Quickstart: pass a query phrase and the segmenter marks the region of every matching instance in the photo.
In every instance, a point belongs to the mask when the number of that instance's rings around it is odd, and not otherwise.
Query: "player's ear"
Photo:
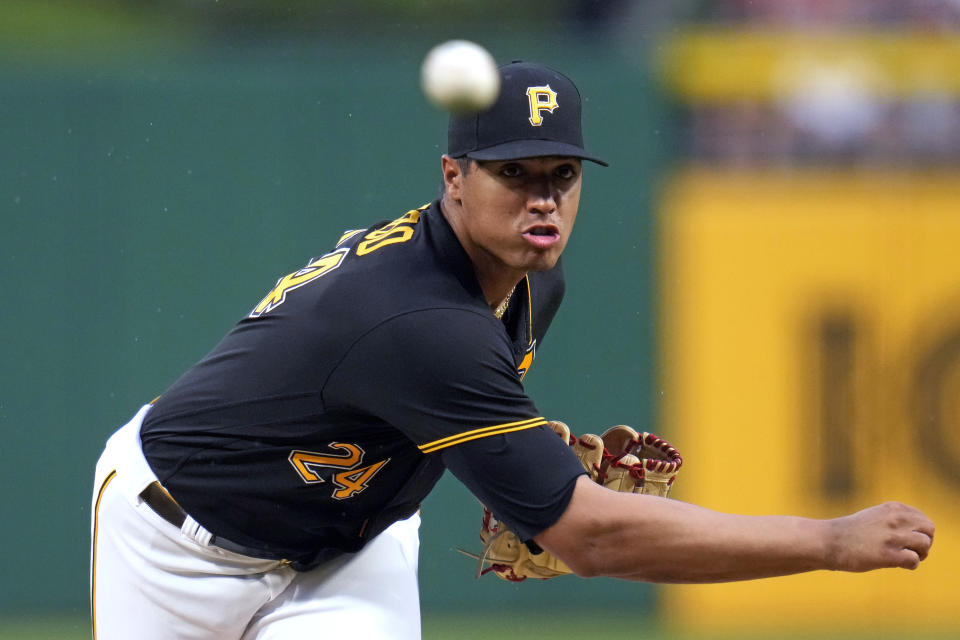
[[[462,182],[464,177],[464,173],[461,167],[461,163],[457,160],[445,154],[441,156],[442,172],[445,192],[456,200],[460,200],[461,196]]]

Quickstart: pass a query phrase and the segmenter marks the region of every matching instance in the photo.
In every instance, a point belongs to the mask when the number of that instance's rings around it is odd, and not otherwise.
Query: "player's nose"
[[[555,213],[557,209],[557,195],[552,185],[549,180],[537,180],[529,182],[527,194],[527,208],[529,212],[544,215]]]

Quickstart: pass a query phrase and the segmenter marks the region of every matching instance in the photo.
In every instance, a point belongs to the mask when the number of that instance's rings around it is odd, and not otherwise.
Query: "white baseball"
[[[480,111],[492,105],[499,93],[500,81],[495,60],[487,50],[478,44],[464,40],[451,40],[435,46],[426,56],[421,68],[421,83],[423,91],[429,100],[440,108],[457,113]]]

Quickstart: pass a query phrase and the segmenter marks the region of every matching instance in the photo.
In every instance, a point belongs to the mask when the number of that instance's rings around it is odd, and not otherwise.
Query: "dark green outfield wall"
[[[341,230],[400,214],[435,197],[439,183],[439,159],[445,140],[445,117],[424,102],[417,85],[418,62],[435,38],[357,38],[351,45],[289,44],[255,47],[228,44],[207,50],[142,52],[97,63],[73,60],[0,64],[0,276],[4,297],[0,367],[0,478],[3,488],[1,610],[85,610],[92,469],[105,437],[202,355],[282,276],[329,248]],[[519,57],[550,62],[576,78],[584,96],[588,144],[611,162],[611,169],[587,166],[580,218],[566,257],[569,279],[567,302],[526,381],[542,412],[585,432],[623,421],[643,426],[654,417],[651,197],[663,158],[665,112],[644,65],[586,42],[530,46],[528,38],[477,36],[502,60]],[[511,586],[492,577],[474,582],[472,563],[455,552],[456,547],[476,548],[479,514],[474,498],[447,477],[423,507],[422,587],[424,609],[500,607],[511,603],[557,605],[575,595],[580,602],[650,606],[650,589],[571,579]]]

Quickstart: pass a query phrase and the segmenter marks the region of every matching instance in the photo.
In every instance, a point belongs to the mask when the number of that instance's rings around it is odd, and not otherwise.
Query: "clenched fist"
[[[827,553],[829,569],[856,572],[862,572],[880,568],[893,567],[916,569],[929,553],[934,537],[934,523],[920,511],[910,506],[897,502],[887,502],[830,521],[830,536]]]

